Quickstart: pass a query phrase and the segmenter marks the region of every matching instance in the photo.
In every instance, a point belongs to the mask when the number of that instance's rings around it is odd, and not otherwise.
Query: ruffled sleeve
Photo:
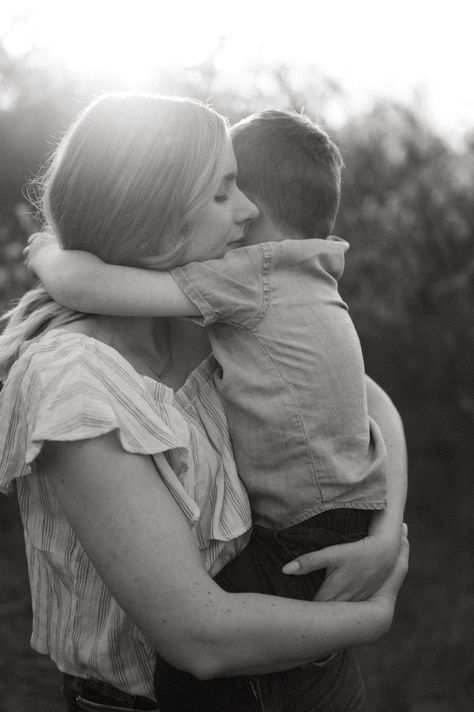
[[[170,450],[188,448],[189,430],[185,419],[173,405],[172,391],[158,383],[154,396],[147,387],[144,380],[117,351],[88,336],[57,331],[27,345],[12,369],[0,395],[0,490],[6,492],[14,479],[30,472],[30,466],[41,450],[44,441],[67,441],[91,439],[116,430],[123,449],[127,452],[157,456]],[[178,492],[182,489],[176,481]],[[194,510],[192,519],[198,515]]]

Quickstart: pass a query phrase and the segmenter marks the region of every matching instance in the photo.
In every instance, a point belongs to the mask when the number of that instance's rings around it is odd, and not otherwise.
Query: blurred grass
[[[410,495],[407,510],[411,548],[410,570],[400,596],[393,626],[389,634],[377,645],[361,648],[360,657],[371,703],[370,712],[472,712],[474,697],[474,645],[473,641],[474,599],[472,502],[469,497],[471,472],[469,467],[459,465],[455,478],[449,476],[457,466],[455,460],[420,455],[412,459]],[[51,662],[32,651],[29,646],[31,618],[22,532],[15,497],[0,498],[0,559],[2,575],[0,601],[0,712],[65,712],[61,701],[59,676]]]

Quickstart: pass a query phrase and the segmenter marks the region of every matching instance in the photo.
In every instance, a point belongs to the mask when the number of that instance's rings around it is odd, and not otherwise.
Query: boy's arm
[[[84,251],[63,250],[56,241],[55,237],[46,233],[37,233],[31,237],[25,252],[28,267],[35,272],[52,298],[61,305],[82,313],[124,316],[198,316],[199,312],[195,305],[188,299],[169,272],[165,272],[106,264],[97,256]]]
[[[386,510],[374,512],[368,536],[354,543],[334,546],[298,557],[292,564],[300,565],[295,571],[284,567],[284,572],[301,575],[317,569],[326,568],[326,578],[317,595],[315,600],[363,600],[376,590],[389,574],[395,563],[399,549],[407,487],[407,466],[406,445],[402,422],[398,412],[387,394],[373,381],[367,377],[366,381],[369,413],[379,426],[384,437],[388,453],[387,497],[388,502]]]

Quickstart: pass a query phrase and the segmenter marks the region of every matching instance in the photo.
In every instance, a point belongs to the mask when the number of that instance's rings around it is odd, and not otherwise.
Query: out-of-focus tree
[[[4,307],[9,300],[21,296],[22,292],[31,285],[32,279],[21,264],[22,250],[25,237],[34,227],[33,218],[26,218],[28,209],[24,197],[25,183],[35,176],[51,147],[51,136],[64,130],[68,114],[67,92],[63,92],[66,82],[35,60],[34,52],[13,59],[0,44],[0,274],[0,306]],[[31,216],[35,212],[31,205]]]
[[[225,70],[219,71],[221,54],[225,47],[225,40],[221,39],[205,61],[195,66],[170,68],[163,72],[158,71],[154,88],[161,93],[180,94],[194,97],[206,102],[210,102],[214,108],[229,118],[230,122],[234,123],[250,113],[270,107],[286,108],[309,113],[321,123],[325,123],[333,105],[337,105],[344,101],[344,94],[339,84],[322,74],[317,66],[292,67],[279,63],[270,65],[258,64],[253,60],[240,67],[238,76],[234,76]]]
[[[466,141],[465,151],[455,150],[406,107],[393,104],[378,104],[368,115],[350,120],[341,132],[339,139],[346,165],[338,230],[352,243],[343,285],[364,344],[369,367],[405,407],[408,415],[419,419],[414,445],[450,448],[472,445],[472,438],[466,436],[474,418],[474,380],[471,375],[474,346],[474,159],[473,145]]]
[[[52,148],[52,136],[60,134],[66,127],[77,110],[74,106],[74,81],[58,68],[48,68],[33,51],[20,57],[12,58],[0,45],[0,91],[2,98],[0,105],[0,154],[1,158],[0,181],[0,209],[8,208],[22,197],[23,187],[27,179],[33,176]]]

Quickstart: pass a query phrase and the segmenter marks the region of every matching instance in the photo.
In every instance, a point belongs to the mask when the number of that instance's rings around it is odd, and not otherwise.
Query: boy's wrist
[[[40,277],[38,273],[44,266],[50,263],[54,256],[59,254],[63,249],[57,244],[48,244],[46,245],[42,245],[41,248],[35,251],[31,251],[27,262],[28,268],[35,272]]]

